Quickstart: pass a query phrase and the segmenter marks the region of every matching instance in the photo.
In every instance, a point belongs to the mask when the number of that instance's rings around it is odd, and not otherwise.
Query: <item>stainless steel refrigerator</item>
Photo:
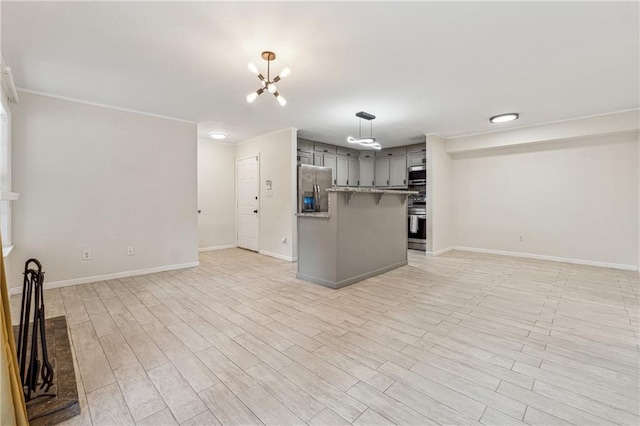
[[[309,165],[298,165],[298,213],[319,212],[328,212],[328,194],[325,189],[332,187],[332,168]]]

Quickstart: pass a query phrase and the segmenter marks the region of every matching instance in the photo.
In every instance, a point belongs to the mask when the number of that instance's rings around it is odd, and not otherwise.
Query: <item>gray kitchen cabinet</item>
[[[314,142],[303,139],[298,139],[297,142],[297,151],[300,152],[313,152],[313,143]]]
[[[374,158],[375,156],[375,152],[373,151],[366,151],[362,150],[364,151],[360,151],[359,156],[361,158]]]
[[[314,144],[314,151],[319,152],[335,154],[336,152],[337,146],[316,142]]]
[[[407,185],[407,156],[394,156],[390,158],[389,175],[389,186],[396,187],[402,187]]]
[[[360,166],[360,162],[358,158],[349,157],[348,162],[348,175],[347,186],[354,187],[359,186]]]
[[[390,184],[390,158],[375,158],[375,187],[388,187]]]
[[[410,154],[421,153],[424,155],[426,152],[426,143],[420,143],[422,144],[417,144],[408,146],[407,149],[407,153]]]
[[[297,156],[297,161],[298,165],[302,164],[306,164],[309,165],[313,164],[312,157],[311,153],[298,151]]]
[[[320,166],[324,166],[323,155],[324,154],[314,153],[313,156],[313,165]]]
[[[359,187],[374,187],[375,174],[374,173],[375,167],[374,162],[376,161],[372,158],[360,158],[359,163]]]
[[[337,186],[347,186],[349,177],[349,158],[345,155],[337,155],[337,161],[336,159],[337,164],[335,176]]]
[[[332,180],[333,186],[337,184],[336,168],[337,170],[337,156],[334,154],[323,154],[323,165],[324,167],[328,167],[332,169]]]

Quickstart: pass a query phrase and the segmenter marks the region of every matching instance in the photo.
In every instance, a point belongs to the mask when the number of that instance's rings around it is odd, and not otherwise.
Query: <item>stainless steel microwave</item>
[[[419,165],[421,166],[412,166],[408,168],[408,185],[426,185],[426,166]]]

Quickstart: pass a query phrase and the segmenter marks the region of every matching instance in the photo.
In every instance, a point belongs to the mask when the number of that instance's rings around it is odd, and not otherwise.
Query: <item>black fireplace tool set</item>
[[[52,397],[57,395],[47,393],[53,384],[54,372],[53,368],[49,361],[48,356],[45,328],[45,310],[43,292],[44,273],[40,262],[36,259],[30,259],[25,263],[23,291],[17,350],[21,380],[26,401],[45,396]],[[42,360],[40,360],[39,353],[41,354]],[[40,384],[39,377],[43,380]],[[30,346],[27,344],[31,340]]]

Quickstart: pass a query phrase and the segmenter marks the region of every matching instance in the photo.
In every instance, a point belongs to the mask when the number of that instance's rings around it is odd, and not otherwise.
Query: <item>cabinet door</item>
[[[336,181],[336,186],[348,186],[349,170],[349,160],[347,156],[339,155],[337,156]]]
[[[319,154],[315,153],[317,154],[313,154],[313,164],[317,166],[323,166],[324,164],[323,158],[323,154]]]
[[[360,163],[357,158],[349,158],[348,163],[348,178],[347,185],[353,187],[359,186],[359,167]]]
[[[328,167],[332,169],[332,184],[335,185],[337,184],[336,170],[337,168],[337,160],[336,155],[330,154],[324,154],[323,157],[323,165],[324,167]]]
[[[409,157],[409,166],[411,166],[422,165],[426,163],[425,155],[421,154],[414,154]]]
[[[407,162],[406,156],[401,156],[395,157],[395,156],[390,159],[390,169],[389,176],[390,186],[398,187],[399,186],[406,186]]]
[[[388,187],[390,184],[390,158],[376,158],[375,163],[375,187]]]
[[[297,149],[300,153],[300,151],[305,152],[312,152],[313,150],[313,142],[306,140],[302,139],[298,139],[297,142]]]
[[[312,163],[312,158],[310,153],[304,152],[298,152],[298,164],[304,164],[311,165]]]
[[[361,158],[359,166],[359,186],[364,187],[370,187],[374,186],[374,158]]]

